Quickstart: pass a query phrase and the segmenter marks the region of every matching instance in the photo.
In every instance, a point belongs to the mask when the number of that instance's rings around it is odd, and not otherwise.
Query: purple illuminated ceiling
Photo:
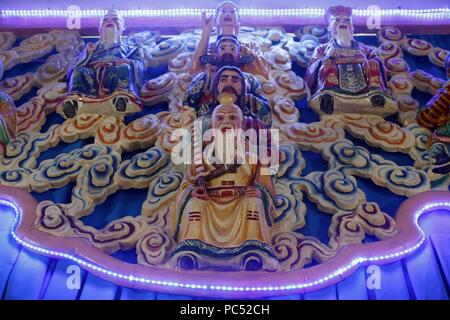
[[[214,0],[167,0],[158,2],[146,0],[109,1],[101,0],[60,0],[56,1],[52,0],[2,0],[0,6],[3,9],[44,9],[48,8],[57,9],[64,9],[71,5],[77,5],[82,9],[94,9],[114,5],[118,9],[141,9],[186,8],[212,8],[222,1]],[[387,1],[361,0],[343,0],[339,2],[326,0],[303,0],[299,1],[286,0],[282,1],[276,0],[237,0],[235,1],[240,7],[261,8],[303,8],[307,7],[316,8],[325,8],[338,3],[360,9],[365,9],[372,5],[376,5],[383,9],[394,9],[398,8],[409,9],[440,8],[449,7],[449,0],[435,0],[431,1],[415,0],[391,0]]]
[[[17,34],[28,34],[66,27],[68,6],[75,6],[84,12],[91,10],[104,10],[114,7],[119,10],[136,10],[137,16],[133,13],[125,16],[128,32],[140,30],[158,30],[164,34],[176,34],[187,28],[198,27],[200,23],[200,14],[184,14],[186,9],[214,9],[221,0],[168,0],[159,2],[144,0],[111,1],[101,0],[62,0],[56,1],[44,0],[40,1],[32,0],[0,0],[0,31],[13,31]],[[266,9],[308,9],[323,9],[340,3],[362,11],[378,9],[384,11],[381,21],[381,25],[395,25],[405,32],[422,33],[450,34],[450,17],[449,0],[436,0],[432,1],[414,0],[395,0],[385,1],[363,0],[343,0],[339,2],[322,0],[287,0],[283,1],[275,0],[235,0],[241,9],[243,25],[254,26],[282,26],[288,31],[292,31],[303,25],[325,25],[322,12],[313,14],[306,12],[300,14],[291,12],[279,15],[268,13],[260,13]],[[86,35],[96,35],[98,26],[99,14],[90,16],[83,16],[81,34]],[[357,32],[373,32],[366,28],[368,16],[363,14],[355,14],[354,21]],[[181,9],[177,14],[167,13],[159,14],[142,14],[143,10],[166,10],[168,9]],[[431,12],[411,13],[410,10],[429,10],[437,9],[445,11]],[[53,15],[43,10],[63,10]],[[29,10],[38,11],[33,13]]]

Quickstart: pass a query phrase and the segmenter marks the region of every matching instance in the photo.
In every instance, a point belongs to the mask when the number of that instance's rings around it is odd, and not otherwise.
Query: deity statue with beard
[[[198,118],[202,123],[202,129],[205,130],[211,128],[212,114],[219,102],[218,97],[222,94],[227,93],[236,96],[236,105],[240,108],[244,118],[244,130],[253,129],[257,132],[262,129],[268,129],[271,125],[271,115],[269,106],[266,100],[247,92],[248,86],[246,75],[240,71],[237,67],[229,66],[224,66],[216,73],[212,83],[211,93],[208,99],[205,103],[191,104],[197,111]],[[270,146],[270,136],[268,133],[267,138],[267,145]]]
[[[111,10],[101,19],[100,32],[100,38],[98,42],[88,44],[86,48],[74,62],[68,73],[68,94],[63,104],[62,109],[66,117],[73,117],[78,113],[121,114],[141,111],[142,104],[138,94],[143,80],[144,70],[142,51],[137,47],[133,47],[122,41],[121,36],[124,30],[124,20],[115,10]]]
[[[239,67],[249,63],[253,60],[254,55],[241,55],[239,41],[234,37],[222,36],[216,43],[215,56],[204,55],[199,59],[202,63],[208,66],[206,71],[201,73],[194,78],[187,91],[184,104],[196,109],[198,117],[211,113],[213,108],[218,103],[214,94],[218,83],[213,81],[220,78],[218,69],[225,71],[224,67],[229,67],[228,72],[231,70],[237,74],[239,84],[241,84],[236,93],[239,97],[239,104],[245,116],[253,116],[258,119],[268,127],[271,127],[271,117],[269,104],[263,93],[262,89],[257,79],[252,74],[240,72]],[[230,84],[229,90],[233,89],[232,84]]]
[[[381,62],[378,58],[376,52],[363,44],[356,41],[353,36],[354,30],[351,16],[352,8],[341,6],[336,6],[328,9],[326,14],[331,34],[331,41],[317,48],[307,69],[306,78],[311,94],[310,106],[320,114],[345,113],[374,114],[385,116],[395,113],[398,109],[397,104],[390,95],[387,88],[386,77]]]
[[[4,153],[6,145],[8,145],[11,140],[15,138],[16,134],[16,110],[14,102],[12,98],[4,92],[0,91],[0,155]],[[4,71],[3,62],[0,58],[0,80],[2,79]]]
[[[189,165],[186,176],[179,189],[175,237],[178,244],[171,254],[170,264],[181,269],[215,269],[235,271],[240,270],[253,271],[262,270],[276,271],[279,265],[272,248],[270,227],[273,220],[274,207],[273,203],[274,189],[270,175],[262,174],[264,167],[258,160],[257,156],[246,145],[243,129],[245,121],[241,108],[219,97],[221,102],[212,113],[213,140],[208,146],[212,146],[211,158],[202,160]],[[220,139],[216,136],[231,134],[232,143],[224,138]]]
[[[432,168],[432,172],[438,175],[450,175],[450,56],[448,56],[446,61],[447,81],[443,86],[428,103],[422,111],[418,114],[417,123],[421,126],[428,129],[433,132],[428,144],[428,154],[435,160]]]

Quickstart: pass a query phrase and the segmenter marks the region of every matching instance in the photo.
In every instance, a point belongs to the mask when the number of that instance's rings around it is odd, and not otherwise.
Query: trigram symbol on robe
[[[201,212],[197,211],[192,211],[194,212],[189,212],[189,221],[200,221],[201,217]]]
[[[249,210],[247,212],[247,219],[249,220],[253,220],[258,221],[259,219],[259,211],[255,211]]]

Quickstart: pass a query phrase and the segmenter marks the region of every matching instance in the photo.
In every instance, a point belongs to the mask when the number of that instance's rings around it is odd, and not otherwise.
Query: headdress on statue
[[[224,35],[220,34],[222,35],[218,35],[216,41],[216,47],[223,41],[231,41],[238,45],[238,46],[240,45],[238,37],[234,35]]]
[[[354,29],[352,21],[352,8],[340,5],[339,6],[335,6],[328,8],[325,14],[325,17],[328,23],[328,29],[333,32],[337,30],[335,30],[335,23],[340,20],[341,21],[345,19],[345,20],[349,20],[348,22],[350,25],[351,31],[353,34]],[[341,23],[340,21],[339,24]]]
[[[118,31],[122,33],[125,29],[125,25],[123,17],[121,16],[117,10],[113,9],[109,9],[106,14],[102,17],[100,24],[100,30],[101,30],[105,22],[109,20],[112,20],[117,22]]]
[[[199,58],[201,63],[203,64],[220,65],[219,61],[217,61],[217,56],[219,47],[221,43],[226,42],[230,42],[234,44],[238,47],[239,57],[238,61],[234,64],[229,64],[231,65],[240,66],[251,63],[255,57],[251,54],[247,55],[241,55],[240,52],[240,44],[238,38],[235,36],[226,36],[220,35],[217,39],[215,46],[215,55],[204,55]]]
[[[340,5],[338,6],[334,6],[327,9],[325,15],[326,19],[329,23],[338,17],[344,16],[345,17],[351,18],[352,16],[352,8]]]

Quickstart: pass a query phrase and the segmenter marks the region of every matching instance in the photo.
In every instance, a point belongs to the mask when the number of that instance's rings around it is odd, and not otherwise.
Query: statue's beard
[[[343,47],[352,47],[353,35],[350,29],[349,28],[343,29],[338,28],[336,32],[336,36],[335,37],[339,45]]]
[[[246,146],[244,134],[239,131],[243,129],[241,127],[235,128],[230,128],[227,125],[229,131],[222,131],[223,127],[221,125],[214,129],[216,129],[220,131],[222,135],[222,139],[214,139],[215,157],[219,164],[224,164],[226,168],[229,165],[234,164],[238,161],[242,161],[245,157],[245,150]]]
[[[229,53],[225,53],[219,58],[217,62],[217,66],[220,68],[224,66],[237,66],[238,64],[235,58],[236,57]]]
[[[103,35],[102,39],[104,44],[108,46],[108,45],[112,45],[117,43],[118,41],[117,31],[116,28],[112,27],[107,27],[103,29]]]

